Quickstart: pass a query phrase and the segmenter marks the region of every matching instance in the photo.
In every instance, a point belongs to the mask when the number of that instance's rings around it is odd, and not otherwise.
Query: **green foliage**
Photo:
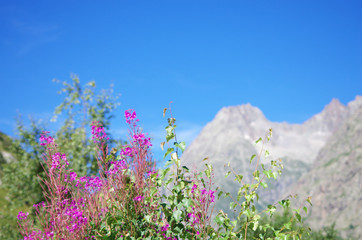
[[[265,232],[261,231],[258,227],[255,230],[251,227],[249,227],[248,232],[248,239],[259,239],[261,235],[265,239],[269,238],[273,239],[274,235],[275,235],[273,231],[281,231],[284,229],[289,229],[289,230],[302,232],[301,239],[320,240],[341,240],[343,239],[340,235],[336,230],[334,225],[330,226],[331,227],[326,227],[318,231],[314,231],[310,230],[308,226],[299,223],[294,221],[290,221],[293,217],[293,212],[286,210],[285,211],[276,213],[271,218],[265,214],[260,220],[260,225],[267,226],[271,227]],[[239,226],[243,225],[243,222],[238,223]],[[304,231],[301,229],[308,229],[308,231]]]

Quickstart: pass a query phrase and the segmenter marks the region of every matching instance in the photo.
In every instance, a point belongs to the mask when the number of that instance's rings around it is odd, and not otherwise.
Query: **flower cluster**
[[[121,161],[114,161],[110,162],[110,167],[108,171],[106,171],[106,173],[112,175],[119,174],[123,169],[127,169],[127,168],[126,164],[124,160],[119,160]]]
[[[175,238],[169,237],[166,236],[165,232],[167,232],[167,231],[170,226],[169,224],[165,224],[165,225],[161,227],[161,232],[163,232],[162,235],[163,236],[165,240],[177,240],[176,236]]]
[[[40,143],[41,141],[40,145],[43,146],[50,145],[55,142],[54,141],[54,140],[51,136],[47,136],[47,134],[50,132],[43,131],[43,133],[40,138]]]
[[[30,213],[23,213],[21,210],[18,214],[17,218],[19,219],[17,220],[26,220],[29,214]]]
[[[94,121],[92,124],[92,139],[93,139],[95,143],[100,143],[106,140],[109,140],[103,126],[98,122]]]
[[[50,239],[49,240],[53,239],[54,235],[54,233],[52,232],[44,232],[40,230],[36,230],[32,231],[29,235],[24,237],[24,240],[37,240],[39,239],[46,240]]]
[[[151,140],[150,138],[146,138],[144,134],[142,133],[139,134],[135,134],[133,137],[135,143],[136,142],[140,144],[141,146],[145,146],[149,147],[152,146],[150,139]]]
[[[74,207],[67,208],[67,209],[64,213],[64,215],[69,216],[70,221],[68,225],[66,227],[70,232],[74,232],[75,231],[82,227],[82,226],[87,224],[87,218],[83,216],[83,211],[79,210],[76,206]]]
[[[65,168],[65,164],[67,166],[69,166],[69,162],[68,162],[65,154],[62,154],[58,152],[52,155],[52,161],[51,170],[63,168]],[[61,160],[63,160],[64,164],[64,165],[61,164]]]
[[[85,227],[87,226],[88,220],[83,214],[84,212],[83,210],[85,206],[85,199],[81,197],[82,198],[72,200],[68,199],[65,199],[57,203],[57,212],[55,218],[50,222],[53,227],[60,224],[65,223],[66,225],[65,226],[67,230],[71,233],[78,232],[82,232]]]
[[[125,113],[126,122],[129,124],[135,120],[137,122],[140,120],[136,119],[136,112],[132,109],[128,109],[130,110],[126,110]]]
[[[195,207],[192,207],[192,212],[187,215],[189,221],[193,224],[199,224],[200,222],[203,218],[204,217],[202,213],[206,213],[208,209],[207,209],[210,204],[211,203],[215,202],[215,197],[214,195],[215,191],[209,190],[208,192],[206,188],[204,188],[200,191],[198,191],[198,185],[194,183],[193,188],[192,186],[191,192],[193,196],[193,198],[196,202],[197,203]]]
[[[201,201],[204,202],[208,199],[210,199],[210,202],[215,202],[215,198],[214,193],[216,192],[211,190],[207,191],[206,188],[203,188],[201,191]],[[198,187],[198,185],[196,184],[194,184],[191,190],[191,193],[195,193],[195,191]]]
[[[100,191],[100,190],[103,185],[103,181],[97,176],[91,177],[93,176],[86,177],[88,176],[85,176],[78,178],[75,186],[81,188],[82,188],[81,184],[79,183],[84,183],[84,189],[88,191],[89,192]],[[74,180],[74,176],[73,174],[73,178]]]
[[[153,222],[163,221],[165,225],[153,228],[157,233],[157,237],[169,240],[176,240],[173,223],[167,222],[166,218],[154,213],[159,210],[158,201],[161,195],[158,189],[162,175],[155,170],[155,164],[150,153],[151,139],[147,137],[137,125],[138,119],[135,111],[131,109],[125,112],[126,121],[130,126],[129,144],[121,148],[120,158],[114,159],[114,151],[108,153],[107,136],[105,130],[99,122],[92,122],[92,138],[98,145],[99,154],[97,156],[98,166],[100,171],[98,176],[78,176],[76,172],[68,169],[69,163],[65,154],[60,153],[52,137],[48,137],[46,131],[40,138],[41,145],[47,147],[44,168],[48,177],[42,180],[48,188],[46,201],[33,205],[36,211],[37,223],[41,230],[36,229],[33,224],[24,224],[29,221],[27,213],[20,212],[18,216],[20,230],[25,239],[87,239],[94,234],[106,236],[108,232],[102,226],[114,220],[114,211],[121,211],[127,220],[135,216],[139,219],[148,215]],[[200,235],[201,227],[197,226],[198,232],[195,226],[203,217],[198,206],[193,206],[193,213],[186,212],[187,218],[192,220],[186,223],[195,228],[194,234]],[[126,234],[134,234],[138,227],[133,221],[116,221],[122,223],[116,237],[122,237]],[[207,197],[214,201],[213,192],[205,189],[198,191],[196,183],[192,190],[195,199],[205,203],[202,199]],[[154,176],[157,176],[156,182]]]
[[[124,158],[128,156],[131,157],[133,157],[133,148],[127,147],[126,147],[122,149],[120,153],[121,157]]]

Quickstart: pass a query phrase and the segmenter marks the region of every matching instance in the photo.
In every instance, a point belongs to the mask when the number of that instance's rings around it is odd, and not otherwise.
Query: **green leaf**
[[[238,204],[234,202],[230,202],[230,207],[229,205],[230,209],[234,209],[237,205]]]
[[[259,222],[257,221],[253,223],[253,231],[257,231],[256,230],[259,224]]]
[[[168,155],[175,150],[173,149],[175,148],[168,148],[165,154],[164,155],[164,159],[165,159],[167,155]]]
[[[231,221],[231,223],[235,228],[237,224],[237,220],[233,221]]]
[[[168,142],[175,137],[175,134],[173,133],[166,135],[166,141]]]
[[[271,170],[264,170],[263,172],[267,177],[269,180],[271,177]]]
[[[265,150],[265,157],[269,156],[270,154],[268,150]]]
[[[230,175],[231,171],[229,171],[225,174],[225,178],[226,178]]]
[[[295,215],[298,221],[301,222],[301,215],[299,213],[295,213]]]
[[[235,175],[235,179],[240,183],[242,182],[243,176],[244,175],[239,174],[241,175]]]
[[[258,140],[257,139],[255,143],[258,144],[261,140],[262,142],[262,140],[261,136]]]
[[[180,148],[183,153],[186,147],[186,143],[183,141],[179,143],[176,143],[175,141],[174,145],[179,148]]]
[[[220,191],[218,194],[218,200],[220,197],[223,193],[223,191]]]
[[[291,228],[291,222],[287,222],[289,223],[285,223],[284,226],[286,229],[290,230]]]
[[[307,215],[307,207],[305,206],[304,205],[303,209]]]
[[[192,200],[189,198],[184,198],[182,201],[183,204],[186,209],[190,207],[192,203]]]
[[[312,202],[311,201],[312,197],[310,195],[307,199],[307,201],[312,207]]]
[[[212,170],[212,165],[206,163],[205,165],[207,168],[205,171],[206,176],[210,179]]]
[[[166,129],[167,135],[168,135],[172,134],[174,129],[175,129],[175,126],[168,126],[164,129]]]
[[[224,223],[225,219],[223,216],[218,215],[215,217],[215,221],[218,225],[222,225]]]
[[[185,172],[189,172],[189,168],[185,166],[183,166],[181,167],[187,171]]]
[[[252,163],[253,160],[256,156],[256,154],[253,154],[250,159],[250,163]]]
[[[177,210],[173,212],[173,217],[177,223],[178,222],[182,219],[181,218],[182,211],[178,209]]]

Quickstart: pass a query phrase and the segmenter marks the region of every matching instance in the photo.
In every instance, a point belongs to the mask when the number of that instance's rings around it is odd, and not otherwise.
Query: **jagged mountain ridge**
[[[219,186],[235,195],[239,187],[236,181],[232,178],[224,179],[225,172],[224,165],[229,162],[232,169],[246,178],[250,177],[254,167],[249,164],[249,160],[251,155],[257,152],[258,148],[254,144],[255,140],[265,135],[269,128],[273,128],[273,136],[271,141],[267,148],[270,151],[272,159],[283,159],[285,168],[284,173],[277,183],[271,184],[269,192],[262,196],[266,203],[273,203],[289,191],[291,186],[304,174],[307,172],[315,160],[320,150],[326,143],[328,139],[362,104],[362,96],[358,96],[346,106],[342,104],[339,100],[334,99],[320,112],[302,124],[289,124],[285,122],[272,122],[266,119],[261,110],[248,104],[231,107],[225,107],[220,110],[212,121],[206,125],[199,135],[186,150],[181,158],[182,164],[192,168],[202,168],[204,164],[203,159],[208,157],[215,170],[215,185]],[[215,209],[222,209],[228,212],[228,202],[219,202]]]

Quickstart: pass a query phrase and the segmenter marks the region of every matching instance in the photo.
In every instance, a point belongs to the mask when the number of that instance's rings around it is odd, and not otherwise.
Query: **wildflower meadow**
[[[196,172],[183,165],[180,158],[187,145],[176,138],[176,119],[171,116],[167,119],[166,134],[166,141],[160,144],[165,151],[164,158],[169,159],[165,169],[157,169],[151,150],[151,139],[141,130],[135,110],[125,111],[125,119],[129,127],[128,143],[123,145],[118,149],[112,147],[102,123],[93,122],[90,127],[99,171],[93,176],[81,175],[69,168],[69,157],[59,151],[60,148],[49,132],[43,132],[38,142],[43,148],[41,165],[46,175],[40,179],[45,201],[34,203],[35,217],[31,218],[28,212],[19,212],[18,217],[19,230],[24,239],[143,239],[295,239],[301,239],[306,230],[304,227],[292,228],[292,223],[302,222],[301,212],[307,212],[306,206],[294,209],[289,221],[278,229],[267,223],[261,221],[262,214],[273,215],[277,210],[277,205],[281,205],[284,209],[290,209],[290,199],[285,199],[261,211],[256,209],[255,204],[259,197],[258,192],[259,187],[267,188],[265,178],[275,178],[282,173],[282,163],[272,160],[269,169],[260,163],[260,159],[265,153],[264,144],[269,141],[272,135],[271,129],[265,137],[257,140],[256,144],[263,144],[259,156],[253,155],[250,162],[255,164],[252,183],[243,183],[243,176],[233,172],[236,181],[240,183],[237,199],[232,199],[230,193],[224,192],[218,188],[213,188],[213,167],[206,162],[204,171]],[[237,219],[231,219],[222,211],[218,212],[216,217],[212,219],[213,208],[216,201],[221,198],[231,198],[230,207],[240,209]],[[164,108],[164,116],[168,110]]]

